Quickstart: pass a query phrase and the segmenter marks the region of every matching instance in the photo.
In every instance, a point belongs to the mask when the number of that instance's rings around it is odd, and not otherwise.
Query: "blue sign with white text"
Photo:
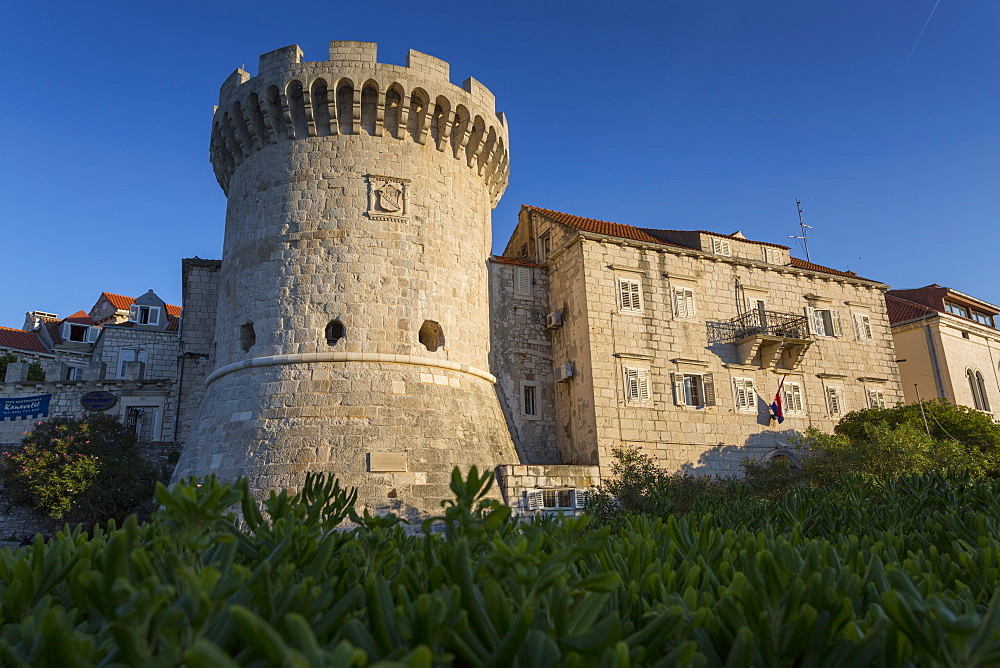
[[[0,421],[30,419],[48,416],[51,393],[29,397],[0,399]]]

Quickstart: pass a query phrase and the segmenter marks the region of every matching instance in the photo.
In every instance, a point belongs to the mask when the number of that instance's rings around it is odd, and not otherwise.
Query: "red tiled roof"
[[[676,247],[682,246],[660,240],[650,235],[641,229],[634,226],[581,217],[528,205],[522,205],[526,208],[540,213],[558,222],[583,231],[629,239],[660,245]]]
[[[639,228],[633,226],[580,217],[528,205],[522,205],[526,208],[540,213],[558,222],[580,230],[667,246],[682,248],[687,247],[657,239]],[[851,272],[845,272],[826,267],[792,257],[790,260],[793,267],[855,279],[873,283],[879,283],[878,281],[861,277]],[[758,242],[747,239],[740,240],[785,249],[789,247],[763,242]],[[735,239],[738,237],[705,231],[692,231],[695,232]]]
[[[495,262],[505,264],[533,267],[547,269],[544,265],[535,264],[512,258],[502,256],[492,255],[488,260]]]
[[[79,324],[93,326],[97,325],[95,322],[85,311],[81,310],[63,319],[64,322],[69,322],[75,324]]]
[[[798,258],[790,257],[791,265],[795,267],[812,271],[831,274],[868,282],[880,283],[877,281],[859,276],[853,272],[847,271],[842,271],[816,264]]]
[[[4,327],[0,327],[0,347],[12,348],[20,350],[43,353],[48,352],[35,332],[32,332]]]
[[[128,311],[131,305],[135,304],[135,298],[108,292],[101,293],[116,309]],[[166,309],[168,316],[177,317],[181,316],[182,307],[170,304],[166,304]]]
[[[887,294],[885,297],[888,317],[890,324],[894,324],[918,319],[934,315],[938,313],[935,309],[904,299]]]

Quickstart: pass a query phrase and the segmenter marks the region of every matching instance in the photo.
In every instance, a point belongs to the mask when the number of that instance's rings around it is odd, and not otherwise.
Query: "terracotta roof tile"
[[[95,322],[85,311],[81,310],[63,319],[63,322],[69,322],[75,324],[79,324],[93,326],[97,325]]]
[[[938,314],[938,311],[929,307],[904,299],[887,294],[885,297],[888,317],[890,324],[894,324],[918,319]]]
[[[33,352],[46,353],[48,352],[36,333],[27,331],[3,327],[0,327],[0,347],[4,347]]]
[[[131,305],[135,303],[135,298],[108,292],[101,293],[116,309],[128,311]],[[168,316],[177,317],[181,316],[182,307],[170,304],[166,304],[166,309]]]
[[[558,222],[583,231],[629,239],[660,245],[676,247],[683,247],[678,245],[658,239],[639,228],[634,226],[581,217],[528,205],[524,205],[525,208],[538,212]]]
[[[547,269],[547,266],[527,262],[512,258],[501,256],[493,255],[488,259],[491,261],[504,264],[532,267]]]
[[[862,277],[851,271],[841,271],[799,259],[791,256],[791,265],[798,268],[850,278],[873,283],[880,283],[880,281]]]
[[[526,208],[540,213],[558,222],[577,229],[590,232],[662,245],[681,248],[688,247],[658,239],[642,229],[633,226],[580,217],[528,205],[522,205]],[[792,257],[790,260],[793,267],[850,278],[873,283],[880,283],[877,281],[861,277],[851,272],[845,272],[826,267]],[[738,240],[785,249],[789,247],[763,242],[758,242],[747,239]],[[695,232],[735,239],[738,237],[705,231],[692,231]]]

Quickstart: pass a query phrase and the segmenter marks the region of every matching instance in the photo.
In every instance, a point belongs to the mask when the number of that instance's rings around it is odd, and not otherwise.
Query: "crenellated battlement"
[[[495,97],[482,83],[470,77],[460,87],[451,83],[449,63],[411,49],[404,67],[378,63],[376,43],[333,40],[330,44],[328,61],[302,62],[303,51],[295,44],[261,55],[256,77],[239,68],[223,82],[213,122],[210,158],[220,184],[225,192],[236,168],[258,150],[275,143],[299,139],[365,136],[412,142],[460,159],[484,178],[495,206],[506,187],[509,173],[508,132],[505,115],[495,112]]]

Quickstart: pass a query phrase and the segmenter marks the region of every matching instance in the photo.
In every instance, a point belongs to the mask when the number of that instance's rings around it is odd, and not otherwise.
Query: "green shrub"
[[[604,479],[599,487],[592,492],[587,509],[602,522],[610,522],[624,514],[646,514],[652,516],[665,516],[671,514],[685,514],[697,508],[704,509],[715,499],[724,498],[732,485],[731,481],[723,480],[681,472],[671,473],[659,467],[652,457],[641,452],[641,448],[613,449],[612,475]]]
[[[47,543],[38,538],[31,548],[0,548],[0,665],[285,665],[638,666],[650,665],[735,666],[984,666],[1000,664],[1000,481],[955,474],[928,474],[881,481],[852,477],[827,488],[794,488],[766,514],[733,500],[717,506],[715,513],[667,517],[627,516],[615,527],[595,528],[591,517],[552,519],[540,524],[514,522],[506,508],[484,497],[493,476],[471,473],[466,479],[456,472],[450,484],[456,499],[418,535],[407,534],[398,518],[355,514],[353,493],[328,479],[311,475],[300,493],[273,493],[259,508],[243,481],[226,486],[213,478],[156,490],[160,508],[148,525],[131,518],[90,535],[66,529]],[[349,517],[358,524],[352,530],[335,530]]]
[[[135,436],[114,416],[97,413],[78,418],[56,418],[39,424],[23,438],[23,449],[9,451],[0,461],[0,478],[3,482],[7,502],[13,505],[29,507],[57,519],[90,524],[115,518],[120,520],[151,500],[155,482],[153,467],[139,455],[135,447]]]
[[[45,381],[45,372],[40,362],[36,361],[29,362],[27,378],[28,381]],[[0,354],[0,383],[4,380],[6,373],[7,365],[10,363],[23,362],[24,360],[11,353]]]

